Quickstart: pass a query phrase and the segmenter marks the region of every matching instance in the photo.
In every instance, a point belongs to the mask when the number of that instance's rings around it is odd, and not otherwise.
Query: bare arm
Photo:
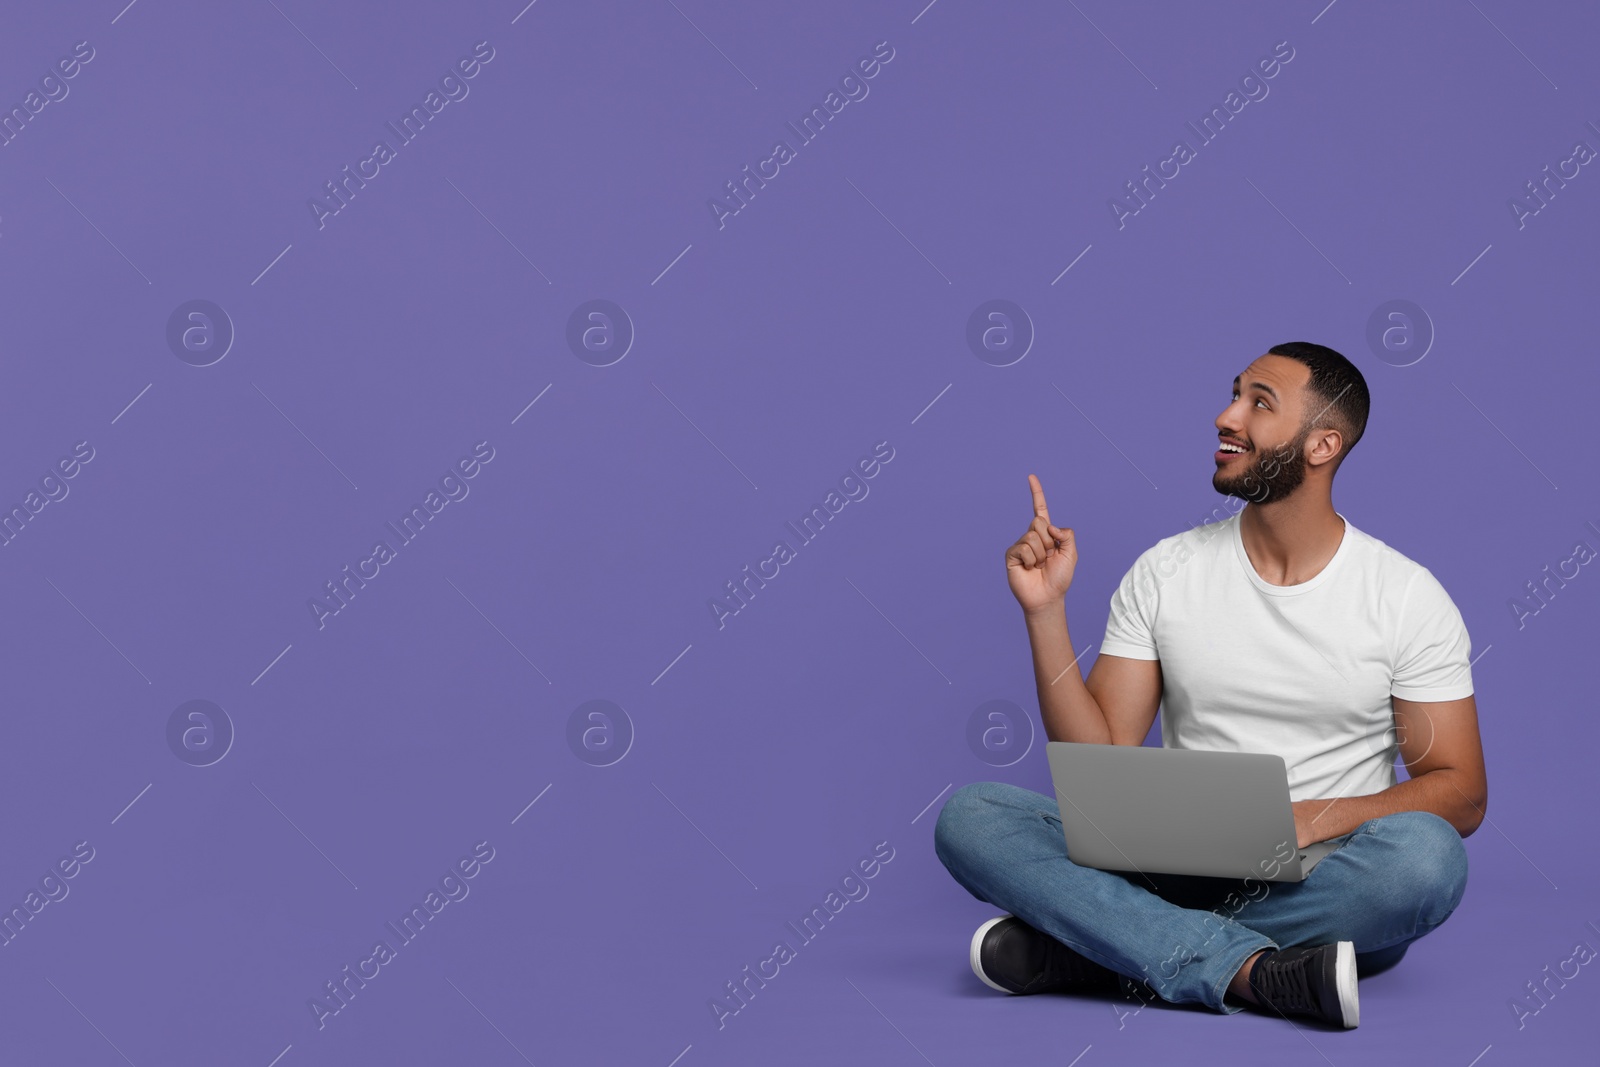
[[[1154,720],[1162,696],[1162,676],[1159,660],[1142,660],[1103,654],[1097,657],[1086,682],[1075,661],[1063,604],[1026,618],[1033,658],[1040,713],[1048,740],[1088,743],[1141,745]]]
[[[1411,778],[1385,790],[1365,796],[1301,801],[1293,805],[1300,846],[1350,833],[1367,820],[1402,811],[1419,810],[1432,812],[1447,820],[1464,838],[1476,830],[1485,816],[1487,785],[1474,696],[1451,701],[1421,702],[1392,698],[1399,748]]]
[[[1078,558],[1072,529],[1056,527],[1050,522],[1042,486],[1034,475],[1029,476],[1035,515],[1024,535],[1006,551],[1008,581],[1023,610],[1030,640],[1041,716],[1047,737],[1054,741],[1140,745],[1156,715],[1163,690],[1159,661],[1099,655],[1086,683],[1081,676],[1068,630],[1064,602]]]

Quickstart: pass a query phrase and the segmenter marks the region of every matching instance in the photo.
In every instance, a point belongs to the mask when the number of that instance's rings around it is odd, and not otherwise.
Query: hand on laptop
[[[1074,532],[1070,529],[1051,525],[1041,484],[1035,475],[1029,474],[1029,481],[1032,492],[1034,517],[1027,530],[1006,552],[1007,577],[1012,592],[1027,613],[1043,611],[1061,603],[1071,583],[1077,560]]]
[[[1308,845],[1335,836],[1326,832],[1329,824],[1316,822],[1333,800],[1325,799],[1291,802],[1299,848],[1304,848]]]

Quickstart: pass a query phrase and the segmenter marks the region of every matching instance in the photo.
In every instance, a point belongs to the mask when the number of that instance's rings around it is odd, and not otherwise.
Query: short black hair
[[[1322,345],[1300,341],[1274,345],[1267,353],[1296,360],[1310,368],[1311,376],[1306,388],[1315,405],[1306,413],[1307,423],[1302,429],[1309,428],[1311,419],[1317,415],[1317,409],[1326,409],[1316,421],[1339,431],[1344,441],[1338,462],[1353,449],[1364,433],[1370,410],[1370,394],[1364,377],[1357,367],[1339,352]]]

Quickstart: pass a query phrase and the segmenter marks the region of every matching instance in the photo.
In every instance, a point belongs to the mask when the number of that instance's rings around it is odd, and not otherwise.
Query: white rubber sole
[[[999,923],[1012,917],[1009,912],[986,921],[978,927],[971,940],[969,951],[969,963],[974,973],[984,984],[997,991],[1010,995],[1015,995],[1012,991],[1000,986],[985,975],[980,965],[980,948],[985,937],[989,930]]]
[[[1356,1028],[1359,1024],[1359,1007],[1355,953],[1352,941],[1339,941],[1337,945],[1336,974],[1336,987],[1342,1015],[1342,1023],[1345,1028]]]

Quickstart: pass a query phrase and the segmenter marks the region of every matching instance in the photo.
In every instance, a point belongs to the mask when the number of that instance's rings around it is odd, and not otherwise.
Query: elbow
[[[1486,817],[1487,795],[1486,788],[1481,787],[1467,798],[1467,802],[1458,813],[1454,825],[1462,838],[1466,838],[1478,829]]]

